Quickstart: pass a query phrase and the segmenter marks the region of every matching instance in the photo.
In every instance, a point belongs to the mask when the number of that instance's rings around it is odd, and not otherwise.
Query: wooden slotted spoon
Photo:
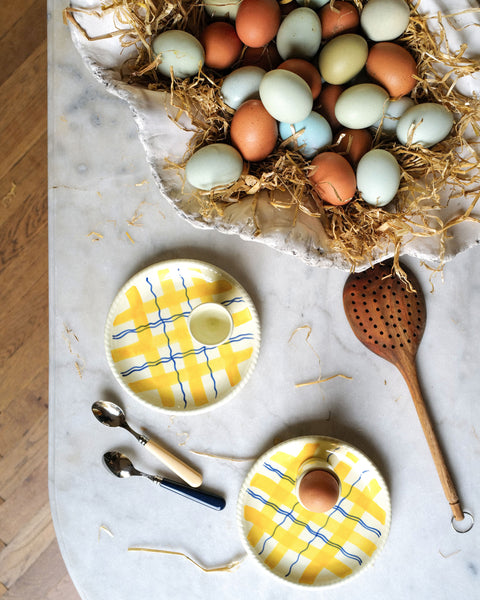
[[[450,476],[423,399],[418,380],[415,359],[420,341],[423,335],[426,319],[426,310],[424,297],[416,278],[405,268],[409,280],[415,291],[411,293],[400,278],[392,273],[392,261],[380,264],[360,273],[354,273],[349,276],[344,287],[343,300],[346,315],[355,335],[367,348],[395,365],[404,377],[410,391],[446,497],[450,505],[455,520],[462,520],[464,516],[455,487]]]

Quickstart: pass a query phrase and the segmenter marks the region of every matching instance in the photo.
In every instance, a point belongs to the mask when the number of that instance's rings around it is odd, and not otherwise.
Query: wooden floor
[[[48,399],[48,274],[47,249],[47,54],[46,0],[24,0],[17,2],[3,0],[0,4],[0,306],[0,597],[4,600],[79,600],[78,595],[68,575],[59,551],[50,515],[47,481]]]

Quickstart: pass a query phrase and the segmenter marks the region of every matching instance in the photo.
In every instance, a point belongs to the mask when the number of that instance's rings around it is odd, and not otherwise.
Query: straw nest
[[[410,96],[417,102],[434,102],[442,104],[455,115],[455,124],[449,136],[443,141],[429,149],[416,145],[406,146],[377,134],[373,146],[386,149],[395,156],[402,170],[401,186],[395,198],[387,207],[375,208],[365,203],[358,193],[348,205],[334,206],[313,201],[314,190],[309,182],[309,162],[282,142],[266,160],[249,164],[238,181],[228,187],[207,192],[196,192],[204,215],[221,215],[225,206],[263,190],[267,191],[273,205],[307,213],[320,220],[328,237],[331,251],[341,253],[353,267],[394,246],[395,264],[400,272],[398,258],[403,247],[416,237],[440,236],[440,269],[446,242],[452,227],[467,220],[480,222],[471,214],[480,195],[480,175],[477,143],[473,140],[479,137],[480,98],[465,97],[455,88],[456,80],[480,72],[479,60],[466,57],[466,44],[455,50],[450,49],[447,37],[447,27],[454,27],[454,15],[421,16],[418,11],[418,4],[410,2],[411,16],[408,28],[398,42],[409,50],[417,61],[418,81]],[[229,141],[229,127],[234,111],[223,103],[220,90],[224,75],[204,68],[197,76],[183,80],[162,78],[158,73],[150,42],[156,34],[171,29],[181,29],[198,36],[208,22],[201,0],[112,0],[97,12],[113,11],[117,29],[101,37],[120,36],[122,47],[136,46],[139,55],[122,66],[122,74],[125,81],[168,92],[172,106],[188,115],[197,131],[187,149],[182,163],[168,165],[182,174],[186,161],[194,151],[208,143]],[[449,199],[460,197],[467,199],[468,209],[445,222],[440,214],[445,205],[445,196]],[[70,8],[65,11],[65,18],[79,27],[75,19],[76,9]],[[360,9],[364,0],[353,0]],[[466,12],[480,12],[474,8]],[[292,0],[281,0],[284,5]],[[276,197],[281,190],[281,201]]]

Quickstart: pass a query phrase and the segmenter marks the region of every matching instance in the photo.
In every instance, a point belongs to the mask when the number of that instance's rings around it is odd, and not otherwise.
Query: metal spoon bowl
[[[196,487],[200,486],[202,482],[202,475],[197,471],[180,459],[172,454],[159,444],[145,436],[138,433],[131,428],[127,422],[125,413],[120,406],[110,401],[102,400],[93,403],[92,408],[93,413],[100,423],[110,427],[122,427],[128,431],[150,452],[157,457],[160,461],[191,486]]]
[[[142,476],[167,489],[185,497],[215,510],[222,510],[225,506],[225,501],[222,497],[195,489],[180,483],[158,476],[147,474],[136,469],[128,457],[117,451],[112,451],[104,454],[103,461],[108,470],[116,476],[120,478],[129,478],[133,476]]]

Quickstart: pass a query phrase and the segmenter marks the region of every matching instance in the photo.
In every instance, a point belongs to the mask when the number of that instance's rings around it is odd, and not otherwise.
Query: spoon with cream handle
[[[202,475],[161,446],[147,437],[138,433],[131,428],[127,422],[124,411],[117,405],[110,401],[103,400],[97,401],[92,405],[92,411],[95,417],[103,424],[110,427],[122,427],[128,431],[148,450],[177,475],[192,487],[199,487],[202,483]]]
[[[222,497],[212,494],[203,492],[198,489],[193,489],[189,486],[163,477],[147,474],[136,469],[128,457],[117,451],[112,451],[104,454],[103,459],[105,465],[111,473],[120,478],[128,478],[134,476],[142,476],[167,489],[192,500],[215,510],[222,510],[225,506],[225,501]]]

